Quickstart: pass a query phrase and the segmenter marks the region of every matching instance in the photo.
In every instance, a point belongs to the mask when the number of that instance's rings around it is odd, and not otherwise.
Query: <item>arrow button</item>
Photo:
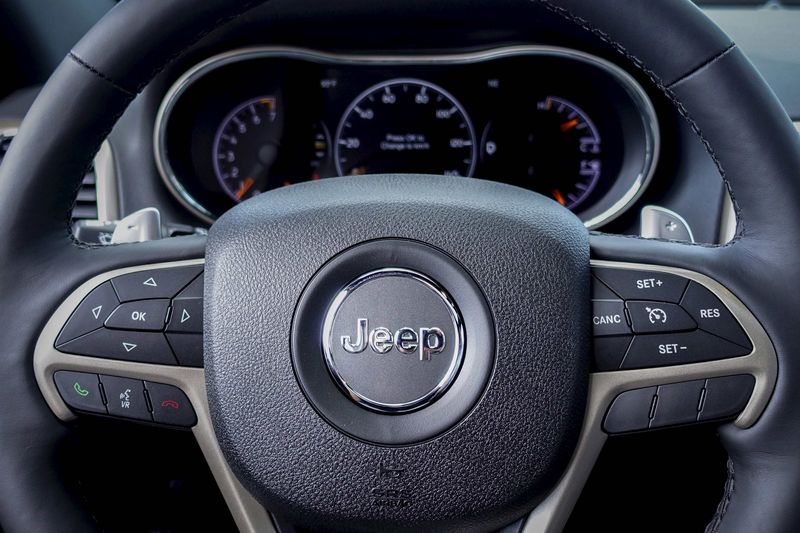
[[[55,345],[59,345],[86,334],[102,326],[110,314],[119,304],[116,294],[110,282],[105,282],[88,294],[75,310],[59,335]]]
[[[148,363],[175,365],[177,362],[169,345],[163,333],[159,332],[131,331],[126,331],[101,328],[63,344],[57,346],[58,350],[65,353],[120,360]]]
[[[203,298],[175,298],[172,303],[173,308],[170,321],[166,330],[167,332],[182,333],[202,333],[203,329]]]
[[[137,348],[137,344],[126,342],[122,342],[123,347],[128,353]]]

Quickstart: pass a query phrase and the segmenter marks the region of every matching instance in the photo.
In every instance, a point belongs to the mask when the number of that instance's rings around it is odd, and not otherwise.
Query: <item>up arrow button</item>
[[[112,279],[112,283],[121,302],[126,302],[154,298],[162,298],[166,299],[175,297],[181,290],[192,282],[202,271],[202,265],[153,269],[130,273]]]

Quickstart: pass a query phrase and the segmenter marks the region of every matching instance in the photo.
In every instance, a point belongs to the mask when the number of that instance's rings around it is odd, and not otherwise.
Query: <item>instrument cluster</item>
[[[154,136],[157,164],[167,186],[183,205],[209,223],[235,204],[266,191],[304,181],[349,175],[408,173],[471,177],[501,181],[538,192],[574,211],[590,228],[599,227],[624,212],[643,192],[654,171],[659,151],[659,130],[653,106],[641,86],[622,69],[603,59],[575,50],[537,46],[524,46],[453,55],[408,56],[338,55],[299,49],[255,48],[232,51],[208,59],[183,74],[167,92],[158,114]]]

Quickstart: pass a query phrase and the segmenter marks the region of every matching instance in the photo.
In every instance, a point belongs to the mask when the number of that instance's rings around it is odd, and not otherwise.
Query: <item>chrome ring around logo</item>
[[[364,408],[383,413],[396,414],[413,411],[429,405],[443,395],[459,373],[465,353],[465,329],[461,315],[455,303],[444,288],[428,276],[412,270],[400,268],[384,268],[361,275],[340,291],[332,301],[325,315],[322,331],[322,345],[325,361],[331,376],[340,389],[353,401]],[[441,323],[414,323],[416,316],[397,318],[395,324],[373,324],[368,308],[357,312],[356,319],[347,322],[348,335],[337,335],[337,319],[347,300],[368,284],[388,278],[413,282],[424,288],[423,294],[434,296],[427,304],[439,307],[434,314],[442,316]],[[433,379],[429,385],[415,397],[395,402],[381,400],[359,388],[337,361],[336,352],[340,357],[357,358],[350,361],[367,361],[372,365],[390,360],[377,358],[404,358],[404,364],[412,369],[411,373]],[[414,375],[395,375],[391,385],[397,387],[398,383],[412,381],[412,385],[420,385]],[[384,310],[387,315],[396,295],[386,295],[386,305],[371,298],[370,303]],[[427,373],[437,367],[437,377]],[[448,364],[439,358],[450,358]]]

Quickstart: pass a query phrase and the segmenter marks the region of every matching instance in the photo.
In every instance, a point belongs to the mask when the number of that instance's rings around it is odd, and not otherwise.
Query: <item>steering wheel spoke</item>
[[[109,271],[95,276],[73,291],[56,310],[42,331],[35,348],[34,366],[37,382],[48,405],[60,420],[69,421],[79,416],[98,415],[192,431],[205,457],[240,531],[271,531],[272,525],[269,516],[236,479],[223,456],[212,427],[206,394],[205,373],[202,367],[203,281],[204,259],[197,259],[135,266]]]
[[[761,415],[775,387],[778,368],[775,350],[760,322],[733,292],[712,277],[686,267],[667,266],[671,264],[690,265],[700,257],[703,270],[713,272],[719,249],[598,234],[592,241],[593,256],[604,259],[592,259],[592,313],[594,370],[591,376],[585,417],[578,446],[562,479],[546,500],[532,512],[525,526],[525,531],[557,531],[563,527],[608,436],[614,434],[654,430],[695,423],[731,421],[738,429],[750,428]]]

